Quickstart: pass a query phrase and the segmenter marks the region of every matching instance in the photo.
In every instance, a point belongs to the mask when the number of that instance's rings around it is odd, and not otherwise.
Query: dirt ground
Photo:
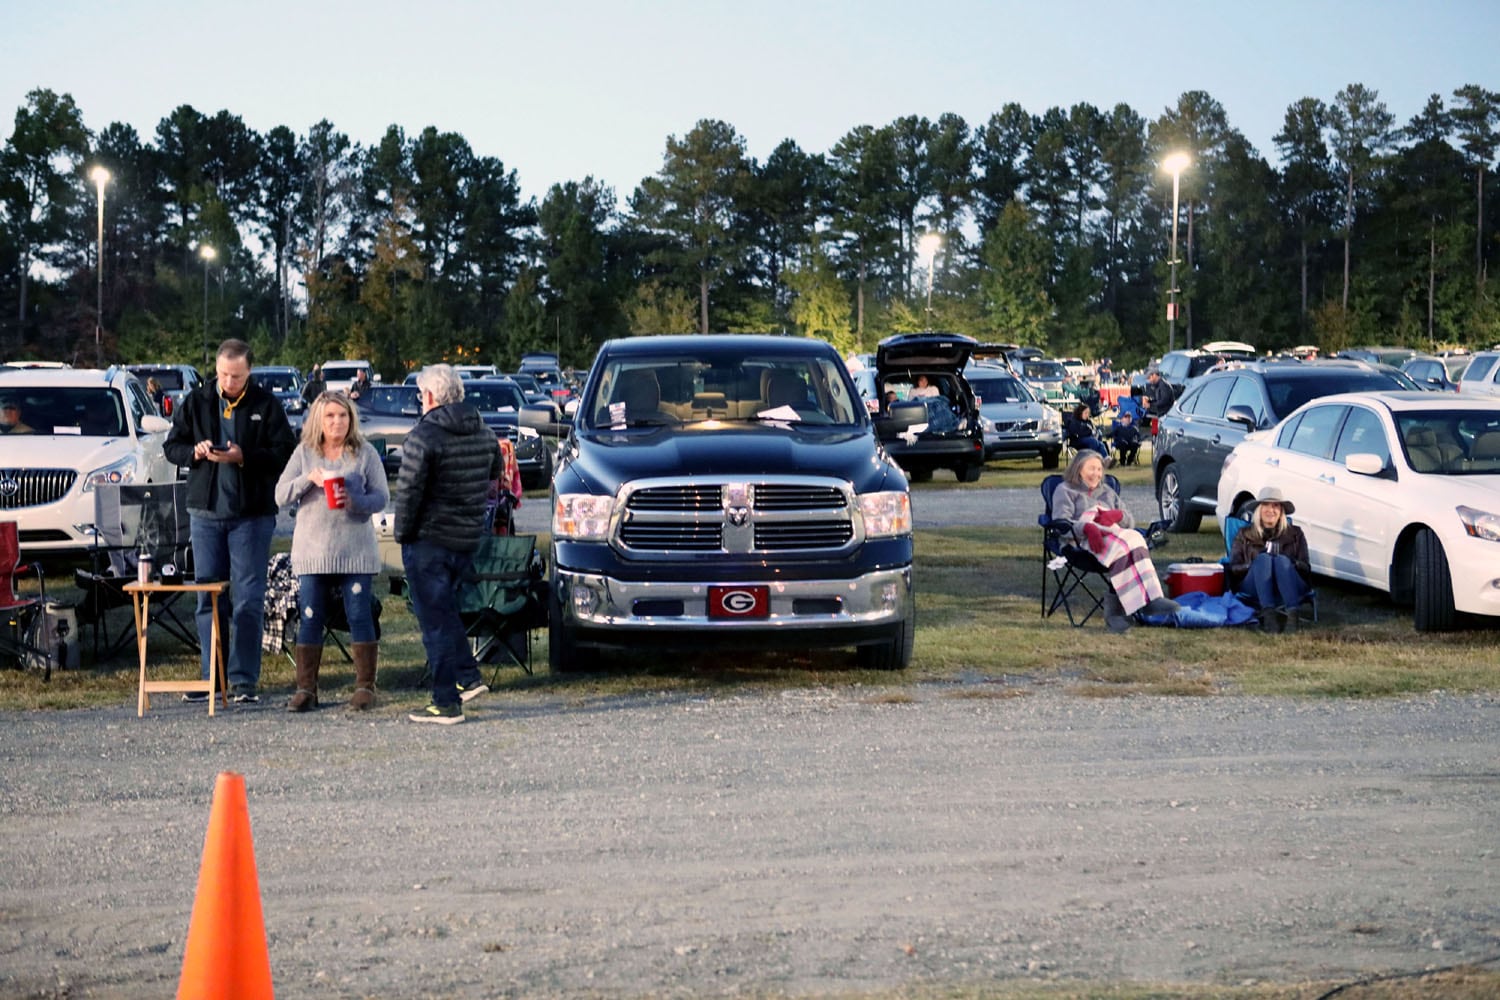
[[[847,995],[1030,982],[1237,984],[1339,979],[1480,961],[1500,953],[1500,700],[1439,694],[1376,703],[1277,699],[1087,699],[1022,681],[905,688],[898,698],[863,688],[563,702],[549,696],[488,696],[459,728],[411,726],[392,708],[361,719],[330,709],[295,719],[271,707],[208,718],[202,709],[164,700],[143,720],[130,707],[0,714],[0,995],[8,997],[162,997],[178,979],[215,776],[221,769],[244,773],[276,989],[283,997]]]

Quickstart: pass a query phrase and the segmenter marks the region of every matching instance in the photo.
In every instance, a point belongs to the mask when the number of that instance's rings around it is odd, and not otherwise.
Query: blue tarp
[[[1243,625],[1255,619],[1255,610],[1233,594],[1216,596],[1201,592],[1187,592],[1174,599],[1181,606],[1177,612],[1167,615],[1141,615],[1144,624],[1184,628],[1209,628]]]

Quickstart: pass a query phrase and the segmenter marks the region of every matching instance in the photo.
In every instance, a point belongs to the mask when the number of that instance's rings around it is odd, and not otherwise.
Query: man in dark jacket
[[[1143,400],[1150,416],[1159,417],[1166,413],[1171,407],[1175,399],[1175,393],[1171,385],[1162,378],[1159,371],[1153,370],[1148,373],[1147,385],[1143,394]]]
[[[216,358],[216,377],[188,394],[174,412],[173,426],[163,446],[166,457],[176,465],[189,467],[187,486],[195,580],[230,582],[230,625],[225,632],[226,669],[231,699],[240,704],[258,704],[264,597],[270,546],[277,512],[273,489],[297,442],[278,397],[251,380],[252,351],[246,342],[232,339],[221,343]],[[213,614],[210,594],[198,594],[196,618],[202,653],[203,678],[208,679]],[[184,697],[200,701],[205,695],[194,693]]]
[[[454,596],[482,539],[486,504],[491,484],[501,474],[501,460],[496,432],[486,426],[477,409],[463,404],[464,384],[450,365],[436,365],[425,367],[416,379],[423,415],[406,437],[394,497],[394,538],[400,544],[409,593],[433,679],[432,703],[409,719],[448,725],[464,722],[462,703],[488,690],[470,650]]]

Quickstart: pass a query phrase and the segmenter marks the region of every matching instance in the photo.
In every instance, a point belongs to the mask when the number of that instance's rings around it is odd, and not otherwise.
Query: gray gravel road
[[[413,727],[389,708],[356,720],[335,709],[296,719],[274,710],[232,711],[211,721],[201,710],[169,702],[138,721],[132,707],[0,715],[0,996],[159,997],[172,991],[179,970],[216,772],[245,773],[274,975],[280,996],[811,995],[1014,979],[1155,980],[1212,984],[1333,978],[1478,960],[1500,951],[1500,703],[1493,697],[1432,696],[1364,703],[1243,698],[1095,700],[1023,682],[909,688],[896,700],[866,688],[562,701],[550,694],[485,697],[461,728]]]

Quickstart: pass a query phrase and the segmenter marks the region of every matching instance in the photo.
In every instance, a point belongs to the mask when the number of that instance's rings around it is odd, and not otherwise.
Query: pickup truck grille
[[[697,481],[644,485],[628,494],[618,530],[618,543],[625,549],[639,554],[702,553],[810,552],[833,553],[847,548],[856,538],[847,487],[829,481],[713,482]]]
[[[77,472],[72,469],[13,469],[0,469],[0,510],[11,510],[43,505],[57,501],[67,494],[76,480]]]

